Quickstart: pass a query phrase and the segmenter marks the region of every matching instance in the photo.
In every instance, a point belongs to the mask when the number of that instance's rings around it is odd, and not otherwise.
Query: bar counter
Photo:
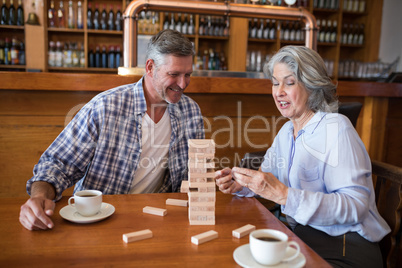
[[[141,76],[121,76],[109,74],[34,73],[0,72],[0,197],[25,196],[25,183],[32,175],[32,169],[43,152],[80,108],[98,93],[117,86],[138,81]],[[206,138],[213,138],[217,145],[216,156],[221,162],[217,168],[230,167],[238,164],[245,153],[264,150],[269,147],[280,128],[286,121],[280,114],[275,106],[271,93],[271,82],[267,79],[228,77],[200,77],[194,76],[185,92],[199,104],[204,117]],[[356,129],[365,144],[371,158],[399,166],[402,162],[402,88],[402,84],[390,83],[338,81],[338,94],[341,102],[362,102],[363,107],[358,120]]]

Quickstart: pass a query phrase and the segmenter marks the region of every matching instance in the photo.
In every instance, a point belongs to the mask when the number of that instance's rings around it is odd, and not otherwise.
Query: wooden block
[[[186,181],[183,180],[181,185],[180,192],[183,193],[188,193],[189,191],[189,183],[190,182]]]
[[[135,232],[124,234],[123,235],[123,240],[125,243],[129,243],[132,242],[149,238],[152,238],[153,234],[151,230],[147,229],[144,230]]]
[[[191,237],[191,242],[194,244],[199,245],[201,244],[212,240],[218,238],[218,232],[214,231],[215,230],[211,230],[204,233],[199,234]]]
[[[193,220],[189,220],[190,225],[215,225],[215,220],[207,221],[201,221]]]
[[[167,214],[167,210],[165,209],[158,208],[147,206],[143,208],[143,212],[145,213],[161,216],[165,216]]]
[[[215,162],[198,162],[190,161],[189,159],[188,166],[189,168],[200,169],[211,169],[215,168]]]
[[[244,236],[249,234],[252,231],[256,229],[256,227],[254,225],[248,224],[244,226],[239,228],[232,231],[232,235],[237,238],[239,238],[244,237]]]
[[[214,159],[215,155],[215,152],[211,152],[209,151],[207,152],[189,152],[189,158],[194,159],[200,160],[202,159],[209,160]]]
[[[191,148],[215,148],[215,143],[213,139],[189,139],[188,142],[188,146]]]
[[[202,178],[206,179],[211,178],[211,179],[215,178],[215,172],[198,173],[193,172],[189,172],[188,177],[189,175],[189,181],[193,181],[195,179],[202,179]]]
[[[187,207],[188,205],[188,200],[174,199],[168,198],[166,201],[166,205],[170,205],[179,206]]]
[[[189,187],[192,188],[198,188],[203,187],[203,188],[207,187],[211,187],[215,188],[215,182],[204,182],[206,183],[200,182],[192,182],[190,180],[189,184]]]

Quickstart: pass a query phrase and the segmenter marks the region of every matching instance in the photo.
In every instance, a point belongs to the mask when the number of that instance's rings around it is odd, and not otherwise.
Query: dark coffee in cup
[[[274,242],[278,242],[282,240],[272,237],[268,237],[262,236],[264,237],[257,237],[257,239],[264,241]]]

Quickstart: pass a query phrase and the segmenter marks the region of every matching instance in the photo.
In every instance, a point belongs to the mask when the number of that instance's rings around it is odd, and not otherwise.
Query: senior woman
[[[371,170],[371,162],[363,143],[348,118],[332,111],[337,111],[338,103],[335,94],[336,88],[328,75],[322,58],[313,50],[300,46],[286,46],[279,50],[264,67],[264,71],[272,81],[272,95],[276,105],[282,116],[290,119],[281,129],[275,138],[272,145],[267,151],[259,171],[235,167],[231,169],[227,168],[216,172],[216,184],[222,192],[247,197],[258,195],[280,204],[290,226],[299,237],[325,259],[335,267],[382,267],[382,259],[378,242],[391,230],[376,209]]]

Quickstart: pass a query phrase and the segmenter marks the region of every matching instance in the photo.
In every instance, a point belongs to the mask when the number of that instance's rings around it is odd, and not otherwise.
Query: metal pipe
[[[305,46],[316,50],[317,28],[315,17],[304,8],[291,8],[265,5],[265,6],[250,5],[230,3],[229,1],[221,2],[191,1],[154,0],[133,0],[128,6],[124,12],[123,17],[124,22],[123,41],[123,67],[119,67],[119,74],[131,74],[137,65],[137,26],[138,14],[143,10],[177,12],[226,16],[253,18],[269,18],[293,20],[303,20],[306,26]]]

